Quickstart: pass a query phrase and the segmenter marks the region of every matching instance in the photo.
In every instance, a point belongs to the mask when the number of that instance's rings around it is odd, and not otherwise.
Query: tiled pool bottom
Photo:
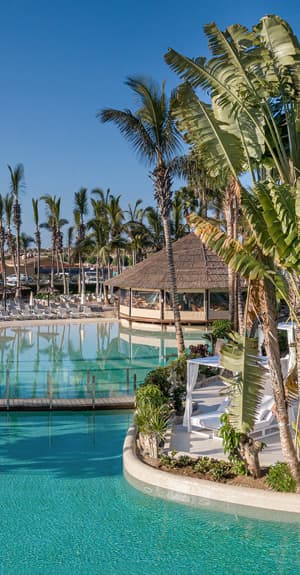
[[[300,524],[281,524],[256,521],[240,517],[191,508],[148,497],[130,487],[122,478],[122,443],[131,418],[131,414],[117,413],[66,412],[47,414],[0,414],[0,575],[232,575],[255,574],[264,575],[300,573],[299,546]]]

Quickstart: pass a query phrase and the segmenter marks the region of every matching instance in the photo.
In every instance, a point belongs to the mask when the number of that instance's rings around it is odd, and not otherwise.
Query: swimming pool
[[[134,379],[138,386],[143,380],[148,371],[166,363],[177,356],[175,337],[174,332],[149,330],[143,331],[122,326],[119,321],[101,322],[91,323],[40,325],[21,327],[0,327],[0,397],[24,398],[33,397],[48,397],[50,388],[53,397],[73,398],[88,397],[91,393],[92,381],[95,377],[96,397],[104,397],[129,393],[133,394]],[[186,346],[198,344],[204,333],[193,329],[185,331]]]
[[[0,414],[0,575],[7,575],[249,575],[284,575],[300,572],[299,544],[300,525],[256,521],[246,518],[187,507],[145,496],[128,485],[122,477],[122,443],[131,419],[130,413],[53,412],[40,414],[22,413]]]

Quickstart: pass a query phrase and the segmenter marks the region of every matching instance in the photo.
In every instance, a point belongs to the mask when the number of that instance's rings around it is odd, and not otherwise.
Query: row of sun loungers
[[[55,304],[51,304],[49,307],[40,304],[36,304],[32,306],[28,304],[17,306],[19,305],[7,305],[6,308],[0,306],[0,321],[40,319],[60,319],[93,317],[97,317],[103,310],[102,306],[98,305],[84,305],[69,303],[59,303]]]

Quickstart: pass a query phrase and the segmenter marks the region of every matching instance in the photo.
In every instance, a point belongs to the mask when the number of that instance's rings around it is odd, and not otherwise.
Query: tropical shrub
[[[231,425],[229,421],[229,417],[228,413],[224,413],[220,418],[222,425],[219,430],[219,435],[222,439],[224,453],[228,455],[228,460],[234,462],[240,460],[239,447],[240,437],[240,433],[236,431]]]
[[[212,333],[211,331],[213,342],[216,342],[218,338],[219,339],[223,339],[227,337],[231,333],[232,329],[232,322],[229,320],[222,319],[218,320],[215,320],[212,324]]]
[[[142,404],[145,402],[150,402],[153,407],[159,407],[166,403],[166,399],[164,395],[158,386],[148,383],[141,386],[136,392],[136,399],[137,409],[141,408]]]
[[[266,478],[266,482],[269,487],[274,490],[282,492],[296,492],[296,482],[293,478],[286,463],[278,462],[269,468],[268,474]]]
[[[160,458],[161,465],[167,468],[174,469],[182,469],[187,468],[190,473],[196,473],[207,477],[207,479],[211,479],[215,481],[222,481],[236,477],[236,476],[245,474],[245,468],[242,464],[240,465],[236,462],[232,462],[205,457],[200,457],[196,459],[191,458],[188,456],[182,456],[177,458],[170,455],[163,454]]]
[[[147,386],[148,385],[157,386],[161,391],[164,397],[168,398],[169,396],[171,385],[170,376],[170,372],[168,367],[157,367],[157,368],[149,372],[146,377],[143,385]]]
[[[160,445],[163,444],[168,425],[170,414],[170,409],[167,403],[164,395],[160,388],[156,385],[149,383],[140,387],[136,393],[136,401],[137,409],[135,417],[135,424],[139,435],[140,445],[143,452],[153,458],[157,458]]]

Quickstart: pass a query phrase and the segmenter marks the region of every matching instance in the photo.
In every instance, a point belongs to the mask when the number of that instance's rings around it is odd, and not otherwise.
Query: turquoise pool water
[[[50,414],[0,414],[0,575],[252,575],[295,575],[300,572],[299,544],[300,536],[300,525],[256,521],[235,516],[191,508],[148,497],[130,487],[122,477],[121,464],[122,442],[132,415],[125,413],[58,412]]]
[[[95,378],[96,396],[101,397],[129,393],[133,393],[133,383],[135,377],[138,386],[142,382],[147,372],[159,365],[164,365],[177,355],[174,332],[165,331],[135,330],[124,327],[117,321],[88,323],[43,325],[23,327],[0,327],[0,397],[48,397],[50,389],[53,397],[82,397],[91,396],[93,378]],[[193,329],[185,331],[186,346],[198,344],[204,333]]]

